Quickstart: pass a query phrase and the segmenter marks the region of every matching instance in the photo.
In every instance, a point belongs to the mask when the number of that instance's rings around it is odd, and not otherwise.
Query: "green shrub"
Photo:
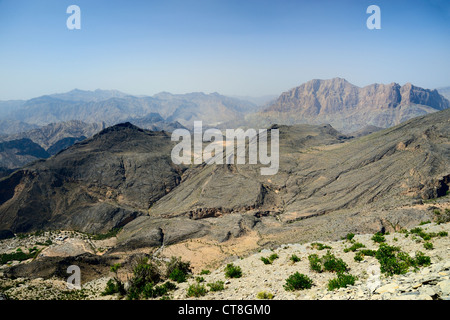
[[[293,254],[292,254],[290,258],[290,260],[294,263],[301,261],[301,260],[297,255]]]
[[[238,266],[236,266],[231,263],[226,265],[224,272],[225,270],[225,276],[228,278],[240,278],[242,275],[242,271],[240,267]]]
[[[225,289],[224,286],[224,282],[222,281],[217,281],[215,282],[209,283],[206,285],[210,287],[210,291],[214,292],[219,291],[221,291]]]
[[[206,280],[202,277],[199,276],[195,278],[195,281],[199,283],[203,282]]]
[[[170,275],[169,274],[169,279],[174,281],[178,283],[181,283],[186,282],[187,278],[187,274],[181,270],[178,269],[174,269]]]
[[[448,236],[448,232],[444,231],[442,231],[438,233],[439,238],[440,237],[443,237]]]
[[[321,261],[317,254],[312,254],[308,256],[308,258],[311,270],[315,271],[320,273],[321,271],[322,273],[323,269]]]
[[[347,248],[346,248],[342,251],[347,252],[351,251],[354,252],[358,249],[366,247],[365,246],[364,244],[357,242],[358,243],[354,243],[351,247]]]
[[[191,285],[190,285],[187,291],[187,297],[200,297],[206,295],[207,291],[206,287],[202,284],[196,283]]]
[[[445,209],[445,210],[443,213],[439,210],[435,209],[434,212],[435,216],[434,219],[437,224],[440,224],[450,222],[450,211],[449,209]]]
[[[263,263],[267,265],[270,264],[271,264],[271,262],[268,258],[262,257],[260,259]]]
[[[425,221],[421,221],[419,224],[419,225],[423,225],[431,223],[431,221],[429,220]]]
[[[282,287],[284,287],[286,291],[291,291],[307,289],[311,288],[313,283],[312,279],[311,279],[307,276],[298,272],[297,272],[290,276],[286,279],[286,284]]]
[[[173,255],[168,263],[167,261],[166,268],[166,277],[170,279],[179,283],[181,282],[185,282],[188,275],[188,274],[192,273],[190,262],[183,262],[180,257],[173,257]]]
[[[269,256],[269,260],[273,262],[275,260],[279,258],[278,254],[275,253]]]
[[[361,249],[363,250],[358,251],[365,256],[375,256],[376,252],[376,250],[366,249]]]
[[[207,275],[211,273],[210,270],[204,269],[200,272],[200,275]]]
[[[39,254],[39,250],[34,250],[32,249],[28,254],[23,252],[22,249],[18,248],[15,252],[7,254],[8,253],[2,254],[0,256],[0,265],[5,264],[10,261],[22,261],[34,258]]]
[[[357,252],[354,257],[354,260],[358,262],[359,262],[363,261],[364,257],[364,256],[361,252]]]
[[[375,242],[377,243],[381,243],[386,242],[386,240],[383,234],[379,232],[378,232],[374,234],[371,239]]]
[[[115,264],[110,267],[110,271],[113,272],[117,272],[118,270],[121,266],[121,265],[122,264],[119,263]]]
[[[319,250],[329,249],[333,249],[329,246],[321,243],[313,242],[315,243],[311,243],[312,248]]]
[[[100,234],[92,235],[89,237],[93,240],[102,240],[111,238],[117,236],[117,235],[121,230],[121,228],[114,228],[104,234]]]
[[[417,251],[414,260],[414,266],[419,267],[424,266],[428,266],[431,264],[431,260],[430,257],[426,256],[426,255],[419,251]]]
[[[392,246],[385,244],[381,244],[375,255],[380,264],[380,271],[390,276],[396,274],[402,274],[406,273],[409,269],[409,267],[413,264],[413,260],[405,253],[400,251],[400,248]]]
[[[424,248],[428,250],[432,250],[433,248],[433,244],[431,242],[428,242],[424,243]]]
[[[135,263],[133,270],[133,276],[130,282],[130,286],[127,292],[127,298],[132,300],[139,299],[145,288],[146,292],[146,295],[150,294],[152,287],[161,280],[161,275],[158,267],[153,262],[148,260],[148,258],[139,258]]]
[[[348,274],[338,273],[336,278],[329,280],[328,285],[328,290],[331,291],[339,288],[343,288],[348,286],[349,285],[354,285],[357,278],[352,275]]]
[[[107,282],[105,290],[100,294],[104,296],[108,295],[112,295],[116,293],[118,293],[121,295],[125,295],[125,291],[123,283],[116,279],[111,279]]]
[[[326,252],[328,253],[321,258],[323,266],[323,270],[331,272],[336,272],[338,273],[347,271],[348,267],[346,263],[340,258],[336,258],[334,255],[329,252]]]
[[[264,264],[272,264],[274,260],[278,259],[280,257],[275,253],[271,255],[267,258],[263,257],[261,257],[261,262],[262,260]]]
[[[346,240],[350,241],[354,238],[355,234],[353,233],[348,233],[345,238],[346,238]]]
[[[273,299],[273,294],[271,293],[269,293],[265,291],[262,291],[258,293],[257,296],[258,299],[265,299],[263,300]]]

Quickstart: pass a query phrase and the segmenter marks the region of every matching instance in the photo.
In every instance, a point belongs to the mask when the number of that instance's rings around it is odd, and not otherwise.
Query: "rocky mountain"
[[[108,125],[112,125],[132,119],[139,119],[147,117],[153,113],[159,113],[167,123],[179,123],[184,126],[192,128],[194,120],[201,120],[207,125],[213,125],[226,121],[231,121],[243,118],[247,114],[256,110],[256,105],[250,102],[224,96],[216,93],[208,94],[200,93],[178,94],[162,93],[151,96],[136,96],[128,95],[115,91],[98,90],[92,91],[73,90],[67,93],[42,96],[28,100],[13,108],[8,106],[8,102],[3,102],[5,108],[9,108],[10,112],[1,115],[0,119],[22,122],[33,125],[42,126],[53,123],[77,120],[89,123],[103,122]]]
[[[0,139],[4,136],[18,133],[38,128],[38,126],[36,125],[31,124],[15,120],[1,120],[0,118]]]
[[[141,128],[146,129],[153,131],[166,131],[171,132],[177,129],[186,128],[176,121],[172,122],[167,121],[158,113],[152,113],[140,118],[129,118],[127,121]]]
[[[392,128],[349,141],[330,126],[278,126],[280,133],[280,168],[277,174],[269,177],[260,175],[260,165],[209,165],[192,168],[185,173],[181,184],[154,204],[151,208],[149,216],[142,216],[126,225],[119,237],[119,242],[126,246],[150,246],[172,243],[178,239],[210,236],[218,242],[250,235],[256,231],[258,243],[296,241],[337,237],[348,232],[373,232],[392,228],[396,225],[407,226],[428,218],[429,211],[416,205],[425,199],[432,199],[447,196],[450,184],[450,125],[450,108],[443,111],[412,119]]]
[[[40,146],[29,139],[25,138],[20,139],[2,142],[0,142],[0,166],[3,170],[8,169],[12,169],[17,168],[29,163],[38,159],[44,159],[50,156],[48,152]]]
[[[29,139],[38,144],[43,148],[47,150],[52,147],[53,151],[49,154],[55,154],[64,148],[62,147],[58,148],[54,145],[59,145],[63,146],[65,144],[60,142],[61,140],[69,138],[73,139],[73,141],[80,141],[80,137],[90,137],[105,128],[105,123],[87,123],[77,120],[72,120],[66,122],[52,123],[45,126],[11,135],[0,137],[0,141],[7,141],[21,139]],[[72,145],[70,144],[66,146]]]
[[[79,230],[89,232],[105,232],[115,227],[120,227],[140,215],[145,214],[150,206],[164,195],[172,190],[181,180],[182,169],[174,165],[170,158],[172,143],[168,134],[163,132],[153,132],[140,129],[129,123],[125,123],[104,129],[93,137],[76,144],[45,161],[40,161],[19,170],[0,181],[0,229],[9,229],[15,232],[25,232],[50,228]]]
[[[441,95],[445,97],[445,98],[450,100],[450,87],[441,87],[443,88],[438,88],[437,90]]]
[[[358,130],[368,125],[386,128],[396,125],[411,118],[446,109],[450,107],[450,102],[439,94],[437,90],[422,89],[409,83],[402,86],[396,83],[386,84],[374,84],[361,88],[354,85],[340,78],[325,80],[312,80],[288,91],[283,93],[276,102],[266,109],[254,115],[249,116],[247,120],[265,124],[277,123],[282,124],[295,124],[302,123],[317,124],[328,123],[338,130],[347,133]]]
[[[57,99],[69,101],[82,101],[86,102],[97,101],[102,101],[107,100],[113,98],[123,98],[130,95],[124,93],[117,90],[105,90],[97,89],[93,91],[82,90],[78,89],[75,89],[68,92],[64,93],[51,94],[50,97]]]
[[[422,200],[445,197],[449,190],[450,180],[450,125],[450,108],[446,110],[415,118],[396,126],[356,139],[350,139],[330,126],[301,125],[291,126],[273,126],[280,130],[280,169],[274,176],[260,176],[261,165],[201,165],[185,168],[173,164],[170,157],[173,144],[168,133],[147,131],[128,123],[107,128],[91,138],[76,144],[45,161],[40,161],[19,170],[0,181],[0,228],[20,232],[52,228],[104,233],[114,227],[123,226],[116,251],[177,244],[195,238],[207,239],[221,243],[234,239],[244,239],[252,234],[252,243],[280,243],[315,238],[334,239],[348,232],[372,232],[392,228],[396,225],[407,226],[428,218],[430,211],[419,206]]]

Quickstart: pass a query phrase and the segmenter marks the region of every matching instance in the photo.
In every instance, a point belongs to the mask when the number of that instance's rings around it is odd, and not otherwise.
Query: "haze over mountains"
[[[0,136],[0,236],[5,237],[45,230],[72,230],[103,235],[113,230],[120,230],[101,253],[90,250],[87,242],[57,244],[50,249],[62,247],[63,256],[40,256],[24,265],[8,267],[4,274],[27,276],[55,276],[55,262],[76,260],[84,275],[92,264],[105,266],[105,270],[110,270],[111,261],[129,261],[134,254],[157,252],[165,257],[174,255],[209,261],[281,244],[317,240],[337,240],[349,233],[370,233],[411,227],[433,218],[434,205],[425,203],[430,200],[441,209],[448,209],[450,182],[450,102],[434,90],[422,89],[409,84],[372,85],[360,89],[341,78],[326,80],[313,80],[284,93],[275,101],[264,106],[216,94],[195,93],[180,95],[161,93],[151,97],[130,96],[116,91],[74,91],[23,101],[0,104],[5,112],[2,119],[11,124],[8,128],[30,126],[29,130]],[[231,128],[244,127],[279,129],[279,172],[270,176],[260,175],[262,164],[224,165],[177,165],[172,162],[171,153],[176,142],[171,140],[171,131],[180,128],[190,128],[195,120],[202,120],[205,127]]]
[[[69,92],[47,95],[28,100],[0,101],[0,142],[4,142],[0,154],[0,169],[7,173],[45,155],[50,156],[75,143],[90,137],[108,126],[123,122],[129,122],[141,128],[157,131],[163,130],[170,132],[178,128],[186,128],[191,129],[195,120],[202,120],[204,128],[216,127],[221,129],[243,127],[264,128],[276,124],[331,124],[334,129],[358,137],[398,124],[411,118],[445,109],[450,106],[450,102],[438,93],[448,94],[448,88],[442,88],[438,91],[419,88],[408,83],[403,86],[394,83],[387,85],[375,84],[360,88],[351,84],[344,79],[336,78],[327,80],[312,80],[281,94],[276,100],[271,96],[256,98],[241,98],[227,97],[217,93],[207,94],[201,93],[173,94],[164,92],[151,96],[134,96],[115,90],[103,90],[87,91],[76,89]]]
[[[345,233],[353,229],[369,231],[383,227],[388,228],[390,223],[405,225],[414,224],[427,216],[428,210],[411,207],[420,199],[431,199],[445,196],[450,187],[450,109],[413,119],[397,126],[357,139],[349,139],[329,126],[300,125],[280,127],[280,171],[270,178],[259,174],[260,165],[202,165],[190,168],[174,165],[169,157],[173,144],[168,133],[147,131],[128,123],[106,128],[96,135],[61,152],[49,159],[26,166],[0,181],[0,228],[20,232],[28,232],[44,229],[72,229],[96,233],[123,226],[119,244],[124,248],[149,247],[178,242],[194,237],[208,237],[217,241],[225,241],[231,237],[239,237],[253,231],[258,233],[261,240],[283,241],[315,235],[325,237]],[[297,227],[304,232],[291,234]]]
[[[359,130],[369,125],[385,128],[391,127],[414,117],[450,108],[450,102],[440,95],[438,91],[420,88],[408,83],[402,86],[396,83],[386,84],[374,84],[360,88],[341,78],[334,78],[327,80],[312,80],[288,91],[283,93],[274,104],[254,115],[250,115],[249,119],[265,124],[275,123],[282,124],[296,124],[303,123],[316,124],[329,123],[337,130],[348,133]]]

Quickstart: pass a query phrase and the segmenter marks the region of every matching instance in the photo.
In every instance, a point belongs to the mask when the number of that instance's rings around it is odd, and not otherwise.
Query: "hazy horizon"
[[[428,89],[450,86],[450,2],[441,0],[423,1],[350,0],[334,1],[203,0],[189,1],[120,1],[52,0],[41,2],[26,0],[2,0],[0,4],[0,70],[0,100],[24,100],[44,95],[67,92],[77,88],[81,90],[116,90],[133,95],[151,96],[160,92],[179,94],[194,92],[219,93],[223,95],[257,97],[280,94],[312,79],[344,78],[351,83],[360,87],[375,83],[408,83]],[[370,30],[366,27],[367,7],[374,4],[381,8],[381,30]],[[66,25],[68,5],[77,4],[81,10],[81,30],[69,30]]]

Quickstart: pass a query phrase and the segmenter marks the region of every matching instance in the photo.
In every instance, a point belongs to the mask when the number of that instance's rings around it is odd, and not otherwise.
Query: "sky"
[[[0,100],[27,99],[46,94],[66,92],[76,88],[84,90],[113,89],[136,95],[151,95],[164,91],[175,93],[200,92],[218,92],[225,95],[250,96],[277,95],[312,79],[344,78],[360,87],[374,83],[412,83],[418,86],[432,89],[450,85],[450,0],[321,0],[311,1],[289,0],[153,0],[138,1],[72,0],[0,0]],[[81,30],[68,30],[66,23],[70,15],[66,11],[70,5],[78,5],[81,11]],[[370,15],[366,11],[370,4],[379,6],[381,13],[381,29],[369,30],[365,24]]]

